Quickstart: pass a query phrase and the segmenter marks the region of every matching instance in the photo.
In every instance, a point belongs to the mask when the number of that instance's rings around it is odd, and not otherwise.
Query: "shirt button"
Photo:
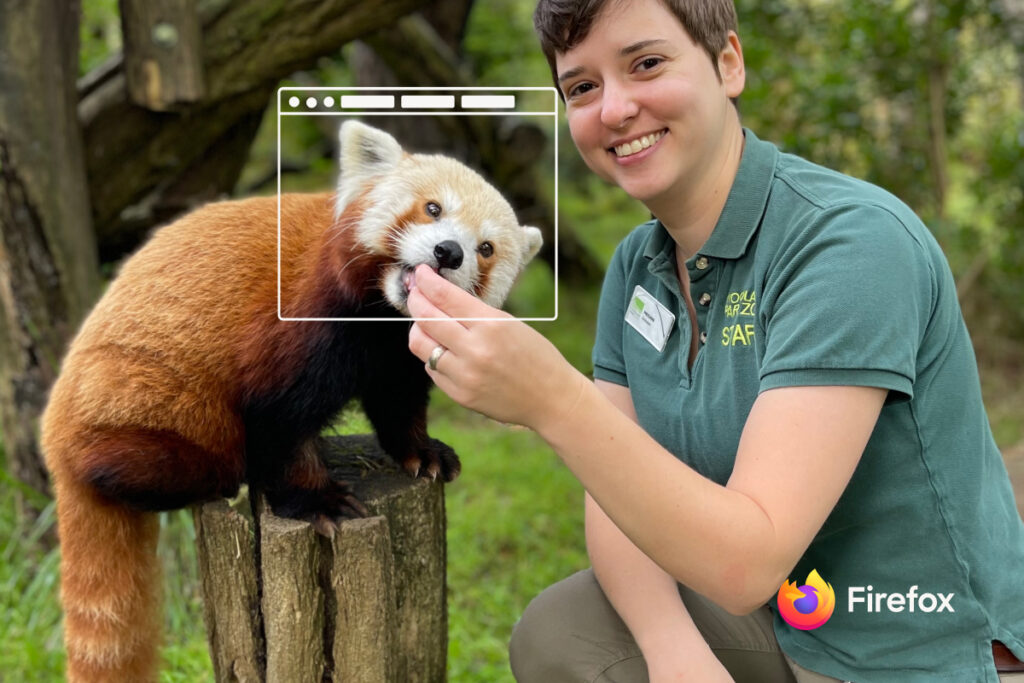
[[[704,291],[699,298],[698,303],[702,306],[707,306],[711,302],[712,298],[710,294]]]
[[[700,334],[700,340],[701,344],[705,344],[708,336],[706,331],[702,331]]]
[[[697,258],[695,263],[697,270],[703,270],[707,268],[709,264],[708,260],[705,256],[701,256]]]

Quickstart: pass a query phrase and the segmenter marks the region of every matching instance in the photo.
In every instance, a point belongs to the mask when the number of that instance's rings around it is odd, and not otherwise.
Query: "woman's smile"
[[[638,163],[652,154],[659,145],[664,136],[668,134],[668,129],[663,129],[652,133],[646,134],[622,141],[615,142],[608,148],[608,152],[614,156],[620,165],[629,165]]]

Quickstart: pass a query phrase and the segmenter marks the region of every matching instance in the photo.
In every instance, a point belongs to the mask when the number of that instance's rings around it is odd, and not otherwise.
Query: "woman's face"
[[[594,23],[586,39],[566,53],[556,55],[556,71],[565,100],[570,133],[584,161],[599,176],[623,188],[629,195],[651,206],[691,190],[719,158],[732,105],[728,99],[739,95],[743,87],[743,64],[738,39],[730,33],[730,41],[719,56],[720,80],[707,53],[689,37],[679,20],[658,0],[630,0],[609,3]]]

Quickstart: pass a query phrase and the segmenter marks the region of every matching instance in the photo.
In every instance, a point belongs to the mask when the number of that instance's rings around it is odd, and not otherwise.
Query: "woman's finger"
[[[427,373],[433,378],[435,373],[441,371],[445,365],[441,358],[437,359],[437,369],[433,371],[429,368],[430,356],[438,346],[444,348],[444,352],[440,356],[449,356],[452,352],[451,350],[428,335],[424,332],[419,323],[414,323],[409,332],[409,349],[418,358],[427,364]],[[451,361],[452,357],[447,357],[443,359]]]
[[[415,270],[416,288],[420,289],[423,293],[438,309],[443,311],[448,317],[457,318],[487,318],[504,317],[500,311],[488,305],[470,293],[445,279],[428,266],[422,265]]]
[[[435,342],[433,346],[427,350],[428,356],[434,345],[440,344],[448,348],[461,348],[469,332],[463,324],[448,317],[444,311],[436,307],[431,301],[427,299],[417,285],[410,293],[406,304],[415,320],[414,327],[418,327],[423,333]],[[415,354],[425,361],[418,353],[414,350]]]

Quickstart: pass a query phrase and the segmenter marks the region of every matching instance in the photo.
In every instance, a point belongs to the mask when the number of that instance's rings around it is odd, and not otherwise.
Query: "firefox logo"
[[[780,587],[777,597],[778,610],[784,621],[792,627],[802,630],[816,629],[826,623],[832,615],[835,607],[835,594],[832,586],[823,580],[816,570],[812,570],[808,576],[804,585],[797,587],[796,583],[787,581]]]

